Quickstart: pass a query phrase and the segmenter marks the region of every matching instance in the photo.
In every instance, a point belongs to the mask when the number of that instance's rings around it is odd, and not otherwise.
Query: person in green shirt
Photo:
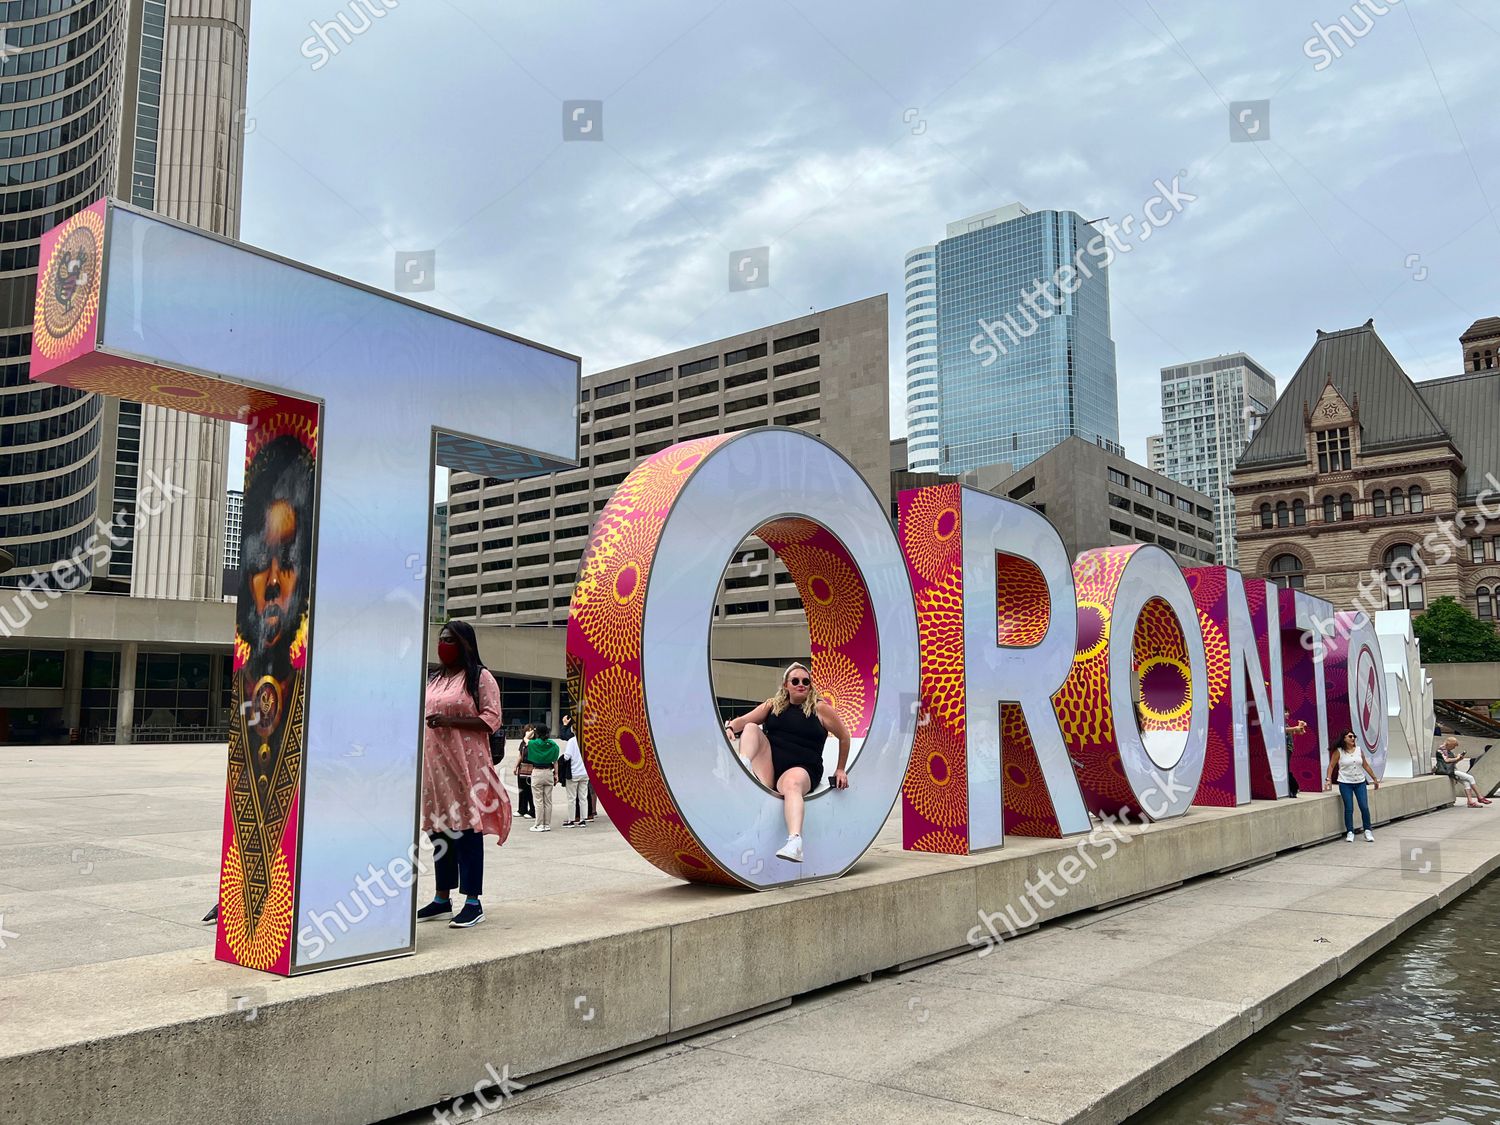
[[[556,764],[561,752],[560,746],[549,737],[550,731],[546,724],[534,724],[524,735],[525,743],[524,760],[533,766],[530,778],[535,804],[537,822],[529,830],[535,832],[551,832],[552,800],[552,791],[556,781]]]

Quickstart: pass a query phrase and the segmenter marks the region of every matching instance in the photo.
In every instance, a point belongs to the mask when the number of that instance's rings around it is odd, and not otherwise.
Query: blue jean
[[[1368,782],[1361,781],[1357,783],[1338,782],[1343,805],[1345,833],[1353,833],[1353,801],[1357,798],[1362,820],[1362,830],[1368,831],[1372,827],[1367,796]]]

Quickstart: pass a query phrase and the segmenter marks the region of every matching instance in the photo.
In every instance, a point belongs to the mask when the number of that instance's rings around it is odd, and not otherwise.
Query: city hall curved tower
[[[129,5],[126,0],[8,0],[0,5],[0,34],[5,45],[0,61],[0,536],[17,560],[0,584],[17,585],[84,547],[111,481],[101,479],[101,449],[115,413],[103,397],[62,387],[30,385],[28,365],[40,235],[111,190],[117,175]]]

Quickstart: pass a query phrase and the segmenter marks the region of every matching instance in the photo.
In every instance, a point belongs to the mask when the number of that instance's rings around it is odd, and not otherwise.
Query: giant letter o
[[[570,687],[580,706],[580,746],[589,776],[613,822],[645,859],[678,878],[762,888],[843,874],[868,848],[894,808],[911,751],[916,718],[905,702],[918,698],[918,646],[910,580],[887,513],[854,468],[832,448],[800,431],[772,427],[684,442],[655,454],[632,471],[601,514],[581,568],[570,611],[567,646]],[[780,798],[760,785],[739,763],[717,717],[710,671],[710,628],[722,574],[743,538],[758,534],[785,562],[806,607],[816,689],[831,700],[855,737],[848,790],[816,793],[808,803],[801,865],[774,857],[786,834]],[[767,695],[773,693],[778,672],[768,668]]]

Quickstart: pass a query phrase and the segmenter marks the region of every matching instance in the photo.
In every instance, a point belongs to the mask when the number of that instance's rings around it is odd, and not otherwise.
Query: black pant
[[[518,806],[516,815],[521,816],[529,815],[535,817],[534,796],[529,775],[518,776]]]
[[[464,895],[477,898],[482,894],[484,858],[483,853],[483,835],[471,829],[457,833],[447,832],[433,832],[429,834],[433,844],[436,890],[438,898],[447,898],[456,883]]]
[[[589,784],[587,791],[587,819],[594,819],[597,814],[596,800],[593,785]]]

